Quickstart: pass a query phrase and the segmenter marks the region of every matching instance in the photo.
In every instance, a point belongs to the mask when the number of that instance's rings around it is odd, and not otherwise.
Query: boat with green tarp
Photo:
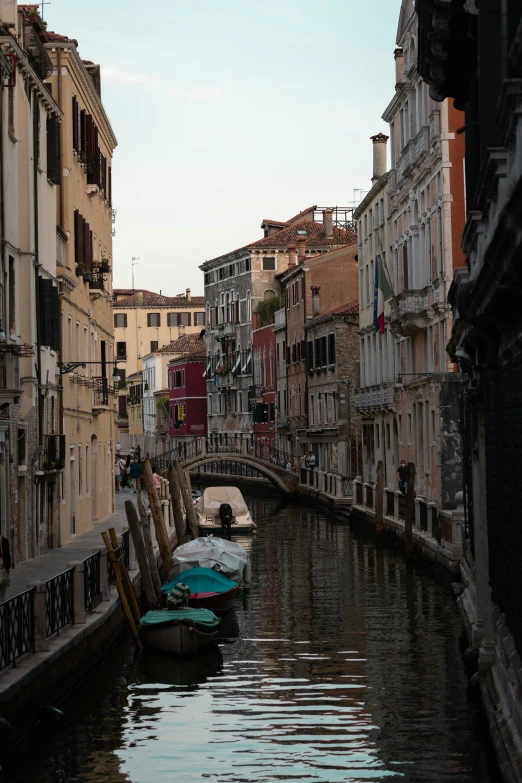
[[[217,635],[221,620],[208,609],[184,608],[173,610],[154,610],[147,612],[140,620],[140,632],[143,636],[146,645],[162,651],[181,655],[192,654],[212,643]]]

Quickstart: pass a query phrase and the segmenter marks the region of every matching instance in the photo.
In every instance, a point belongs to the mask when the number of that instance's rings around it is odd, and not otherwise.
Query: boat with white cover
[[[210,534],[208,537],[199,537],[176,548],[172,554],[173,566],[170,578],[178,576],[185,571],[197,567],[215,569],[231,580],[248,585],[251,580],[251,571],[250,558],[246,550],[240,544]]]
[[[222,505],[227,504],[232,508],[232,518],[230,528],[231,535],[252,532],[256,527],[242,494],[238,487],[228,486],[214,486],[205,488],[201,498],[195,503],[195,507],[200,534],[224,532],[220,516],[220,509]]]

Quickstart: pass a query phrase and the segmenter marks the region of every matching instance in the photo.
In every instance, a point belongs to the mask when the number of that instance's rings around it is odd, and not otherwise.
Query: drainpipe
[[[39,278],[38,272],[40,267],[39,258],[38,202],[38,114],[37,107],[39,107],[37,95],[35,89],[33,97],[33,188],[34,210],[34,276],[35,292],[36,314],[36,351],[37,385],[38,395],[37,399],[38,417],[39,446],[42,447],[43,423],[43,412],[41,402],[41,346],[40,323]]]

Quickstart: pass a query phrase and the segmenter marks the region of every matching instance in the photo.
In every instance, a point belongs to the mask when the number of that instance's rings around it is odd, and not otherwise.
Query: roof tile
[[[113,303],[113,308],[123,308],[139,306],[147,307],[156,306],[179,307],[187,307],[204,306],[205,302],[204,297],[193,296],[189,299],[184,296],[169,297],[146,290],[139,289],[128,296]],[[136,293],[143,294],[143,305],[138,305],[136,299]],[[117,294],[125,293],[128,289],[115,289],[114,293]]]
[[[157,353],[181,353],[189,355],[195,351],[204,350],[204,344],[199,335],[200,334],[187,334],[173,341],[169,344],[164,346],[157,351]]]

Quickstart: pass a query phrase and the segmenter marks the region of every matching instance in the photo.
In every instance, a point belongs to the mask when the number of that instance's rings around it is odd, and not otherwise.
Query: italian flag
[[[376,258],[375,269],[374,298],[374,326],[376,332],[385,333],[384,320],[384,308],[385,302],[393,296],[393,291],[388,279],[381,257],[378,254]]]

